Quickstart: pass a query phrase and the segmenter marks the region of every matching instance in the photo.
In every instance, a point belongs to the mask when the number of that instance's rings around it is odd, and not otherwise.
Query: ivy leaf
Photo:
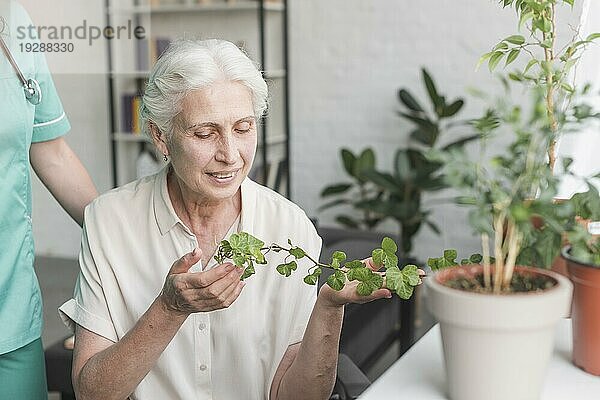
[[[357,287],[357,291],[359,295],[364,296],[368,296],[372,294],[376,290],[380,289],[383,285],[383,278],[382,276],[371,271],[367,269],[369,275],[367,279],[359,283]]]
[[[304,278],[304,282],[310,285],[314,285],[318,283],[320,275],[322,274],[322,269],[318,266],[313,272],[313,273],[308,275]]]
[[[232,259],[235,265],[239,267],[244,265],[245,261],[246,263],[246,258],[244,255],[240,254],[235,254]]]
[[[460,262],[461,265],[466,265],[470,264],[470,260],[468,259],[462,259]]]
[[[378,267],[379,267],[383,266],[383,262],[384,256],[385,254],[383,249],[376,249],[372,251],[372,259],[374,264]]]
[[[336,270],[327,280],[327,284],[333,289],[337,291],[339,291],[343,289],[345,285],[346,276],[342,271]]]
[[[397,266],[395,267],[391,267],[386,270],[386,286],[390,291],[394,292],[398,292],[399,288],[402,284],[402,280],[403,278],[400,270]]]
[[[232,250],[237,250],[240,248],[241,244],[241,240],[239,234],[235,233],[231,235],[229,240],[230,246]]]
[[[356,280],[362,282],[368,281],[372,273],[371,269],[364,267],[360,267],[362,268],[354,268],[349,270],[346,274],[348,281],[352,281]]]
[[[346,255],[344,252],[340,251],[335,251],[332,256],[332,260],[331,264],[334,269],[339,269],[341,265],[346,259]]]
[[[257,263],[263,265],[267,264],[267,262],[265,258],[263,253],[261,252],[259,252],[258,256],[255,257]]]
[[[475,264],[479,264],[482,262],[483,258],[484,257],[480,254],[474,254],[469,257],[469,259],[470,263]]]
[[[402,279],[400,279],[398,283],[398,287],[396,291],[396,293],[401,299],[408,300],[412,295],[414,290],[413,286],[410,285],[404,277],[404,275],[402,275]]]
[[[240,279],[242,281],[255,274],[255,270],[253,265],[251,264],[245,268],[243,273]]]
[[[456,265],[457,251],[453,249],[448,249],[450,250],[444,250],[444,259],[449,263],[453,263],[451,264]]]
[[[364,263],[358,260],[354,260],[349,262],[344,265],[346,268],[353,269],[358,268],[362,268],[365,266]]]
[[[410,264],[405,266],[402,270],[403,279],[410,285],[412,286],[416,286],[418,285],[420,281],[420,277],[418,272],[418,268],[416,265]]]
[[[247,238],[248,245],[251,251],[258,250],[259,250],[264,246],[264,242],[253,236],[249,234],[245,233],[245,235]]]
[[[294,271],[297,269],[297,265],[296,261],[292,261],[289,263],[281,264],[276,268],[278,272],[282,275],[286,277],[289,277],[292,273]]]
[[[428,258],[427,265],[434,271],[435,271],[452,266],[456,266],[457,264],[456,260],[457,254],[457,250],[445,250],[443,256],[439,258]]]
[[[389,237],[385,237],[382,241],[382,242],[381,246],[385,253],[390,254],[395,254],[397,251],[397,246],[395,242],[390,238]]]
[[[300,259],[304,258],[306,255],[305,251],[302,249],[298,247],[296,247],[291,249],[290,249],[289,253],[297,259],[297,260]]]

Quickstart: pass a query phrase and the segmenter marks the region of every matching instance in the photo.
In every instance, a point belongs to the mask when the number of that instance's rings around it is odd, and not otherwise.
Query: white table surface
[[[360,400],[408,399],[413,400],[446,400],[445,376],[442,346],[439,325],[435,326],[398,360],[360,396]],[[586,373],[574,366],[571,362],[572,342],[571,321],[568,319],[560,322],[555,337],[555,349],[548,369],[542,394],[541,400],[600,400],[600,378]]]

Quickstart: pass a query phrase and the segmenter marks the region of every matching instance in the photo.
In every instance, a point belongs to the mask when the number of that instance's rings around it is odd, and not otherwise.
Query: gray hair
[[[151,136],[150,127],[153,123],[168,141],[173,133],[175,117],[182,111],[181,102],[186,95],[191,91],[208,87],[217,81],[226,81],[239,82],[248,88],[252,95],[255,116],[258,120],[265,113],[268,103],[268,87],[259,70],[252,60],[233,43],[222,40],[195,40],[181,39],[172,43],[154,66],[145,89],[140,112],[144,133]]]

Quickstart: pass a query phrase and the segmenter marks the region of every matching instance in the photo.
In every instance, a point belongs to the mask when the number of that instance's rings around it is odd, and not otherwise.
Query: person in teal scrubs
[[[42,324],[42,307],[40,290],[34,270],[34,244],[32,234],[30,164],[40,179],[71,217],[81,225],[83,218],[83,209],[98,194],[86,170],[62,137],[71,128],[57,94],[43,54],[21,52],[16,32],[17,26],[28,26],[32,23],[25,10],[15,1],[0,0],[0,15],[6,23],[0,22],[1,35],[26,79],[35,78],[39,83],[42,94],[42,101],[36,105],[31,104],[25,97],[22,84],[4,52],[0,51],[0,305],[0,399],[13,400],[35,400],[47,398],[44,357],[41,340]]]

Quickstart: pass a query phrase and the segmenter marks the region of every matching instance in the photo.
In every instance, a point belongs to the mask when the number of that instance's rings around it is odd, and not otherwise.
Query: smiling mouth
[[[240,170],[235,170],[237,171],[225,172],[220,172],[208,173],[206,174],[217,179],[220,179],[224,180],[233,178],[239,171]]]

